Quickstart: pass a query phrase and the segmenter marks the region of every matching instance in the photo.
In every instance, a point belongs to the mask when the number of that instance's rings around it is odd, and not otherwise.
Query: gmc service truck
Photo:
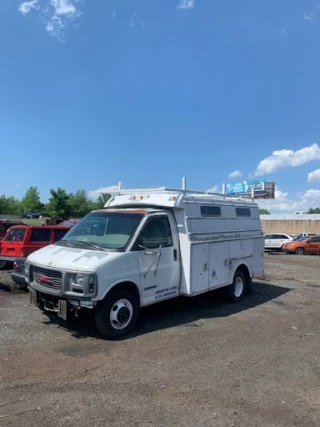
[[[27,258],[25,272],[30,291],[30,302],[42,309],[55,312],[65,320],[71,311],[94,310],[96,326],[105,337],[110,339],[126,335],[133,329],[138,317],[139,308],[182,295],[190,297],[225,286],[230,301],[239,302],[250,289],[253,276],[264,274],[264,240],[257,203],[249,199],[232,198],[222,194],[164,188],[137,190],[119,190],[107,203],[104,209],[91,212],[70,230],[62,240],[35,252]]]

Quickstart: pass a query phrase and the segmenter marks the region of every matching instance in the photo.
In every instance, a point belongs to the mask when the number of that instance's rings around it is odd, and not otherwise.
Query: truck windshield
[[[104,212],[92,212],[85,217],[70,230],[64,237],[62,241],[56,244],[62,244],[66,243],[84,246],[86,243],[90,249],[95,245],[103,249],[120,250],[124,249],[128,244],[143,216],[142,214],[113,212]]]

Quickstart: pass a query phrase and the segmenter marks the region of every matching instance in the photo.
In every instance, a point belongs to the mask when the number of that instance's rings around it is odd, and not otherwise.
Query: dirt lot
[[[95,330],[89,319],[65,323],[54,317],[50,318],[28,304],[28,294],[9,288],[11,280],[8,272],[0,272],[0,426],[126,426],[183,426],[208,427],[295,426],[318,427],[320,423],[320,258],[275,255],[266,255],[266,279],[255,283],[253,293],[238,305],[227,304],[221,295],[216,293],[190,300],[183,299],[154,306],[142,311],[141,320],[135,333],[126,340],[111,342],[103,340]]]

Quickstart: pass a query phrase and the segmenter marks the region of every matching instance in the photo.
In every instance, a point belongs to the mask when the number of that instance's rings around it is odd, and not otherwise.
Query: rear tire
[[[304,248],[300,247],[301,248],[297,248],[295,252],[297,255],[305,255],[305,252]]]
[[[7,264],[7,262],[5,261],[0,261],[0,270],[2,270],[6,268]]]
[[[227,293],[228,299],[232,302],[237,302],[241,301],[244,297],[246,293],[247,289],[247,280],[245,276],[241,271],[237,270],[235,274],[233,279],[233,283],[227,287]]]
[[[139,306],[138,300],[134,294],[127,290],[117,289],[109,294],[104,301],[100,302],[95,312],[95,321],[98,331],[108,339],[115,339],[126,335],[130,333],[134,327],[138,318]]]

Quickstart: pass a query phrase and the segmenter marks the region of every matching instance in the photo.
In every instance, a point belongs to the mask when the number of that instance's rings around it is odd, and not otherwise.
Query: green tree
[[[266,209],[259,209],[260,216],[261,215],[267,215],[271,213]]]
[[[0,198],[0,213],[3,214],[12,215],[16,215],[20,214],[21,209],[20,202],[19,200],[12,196],[8,198],[4,195],[3,194]]]
[[[12,196],[6,199],[7,205],[7,211],[6,213],[10,215],[19,215],[21,212],[21,202],[16,198]]]
[[[7,205],[6,203],[6,199],[5,195],[1,195],[3,196],[0,196],[0,214],[6,214]]]
[[[86,193],[85,190],[79,190],[75,193],[73,193],[69,194],[69,198],[68,202],[70,210],[69,212],[70,216],[77,218],[81,218],[87,214],[91,210],[92,210]]]
[[[50,189],[51,198],[50,196],[48,203],[45,207],[45,213],[51,217],[57,219],[65,219],[70,216],[70,212],[69,197],[65,190],[59,188],[56,190]]]
[[[97,209],[102,209],[110,198],[111,198],[111,195],[107,193],[101,193],[98,198],[96,204]]]
[[[307,214],[320,214],[320,207],[316,207],[314,208],[310,208],[307,212]]]
[[[21,201],[21,206],[22,210],[26,210],[39,211],[41,210],[43,206],[41,202],[39,192],[37,187],[35,186],[31,186],[26,192],[22,200]]]

